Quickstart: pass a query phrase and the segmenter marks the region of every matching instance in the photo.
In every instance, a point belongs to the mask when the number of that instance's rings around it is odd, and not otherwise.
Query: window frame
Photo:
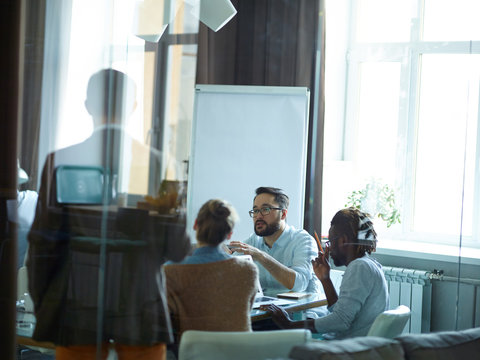
[[[459,245],[480,248],[480,224],[475,225],[473,220],[472,236],[466,237],[460,233],[454,236],[450,235],[420,233],[413,231],[413,226],[415,199],[414,188],[419,118],[420,96],[420,80],[422,68],[422,55],[427,54],[480,54],[480,41],[422,41],[424,9],[424,0],[417,0],[417,10],[418,18],[412,18],[411,26],[410,41],[393,43],[377,42],[356,42],[355,33],[357,22],[356,15],[360,0],[350,0],[350,31],[346,46],[346,67],[344,129],[342,148],[343,160],[354,160],[358,142],[356,136],[358,127],[359,91],[361,83],[360,74],[360,65],[365,62],[399,62],[401,66],[399,90],[409,94],[399,100],[398,126],[397,133],[399,138],[405,139],[403,154],[401,149],[397,146],[396,157],[396,167],[402,170],[396,171],[396,183],[401,189],[401,197],[397,199],[397,203],[401,204],[401,232],[386,234],[393,241],[409,241],[441,244],[455,246]],[[475,199],[480,200],[480,167],[477,160],[475,167],[474,193]],[[476,159],[480,159],[480,111],[477,123]],[[480,213],[480,201],[474,201],[473,218]],[[476,100],[480,105],[480,99]]]

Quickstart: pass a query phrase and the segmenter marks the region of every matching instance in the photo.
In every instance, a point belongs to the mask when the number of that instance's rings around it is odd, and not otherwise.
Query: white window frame
[[[460,245],[460,230],[457,237],[434,234],[415,233],[407,230],[413,228],[414,186],[415,177],[416,131],[418,127],[419,91],[419,81],[421,74],[421,55],[426,54],[480,54],[480,41],[469,41],[427,42],[421,40],[421,34],[424,4],[422,0],[417,0],[419,18],[412,24],[410,41],[401,43],[355,43],[356,13],[357,0],[350,0],[350,18],[348,22],[350,29],[349,37],[346,48],[345,115],[341,154],[345,161],[355,161],[355,152],[357,144],[356,137],[358,122],[357,115],[360,80],[358,68],[363,61],[392,61],[401,63],[401,91],[406,91],[410,95],[400,100],[398,119],[398,136],[406,140],[404,153],[400,154],[397,147],[396,166],[402,170],[397,172],[397,185],[408,183],[402,186],[401,195],[396,201],[401,204],[402,218],[402,228],[400,236],[390,239],[395,242],[401,240],[405,244],[411,241],[415,243],[422,242],[431,243],[455,246]],[[475,227],[472,231],[472,237],[462,239],[462,246],[480,249],[480,223],[473,222]],[[475,198],[474,219],[480,215],[480,165],[478,160],[475,171]],[[480,160],[480,131],[477,131],[477,143],[476,158]]]

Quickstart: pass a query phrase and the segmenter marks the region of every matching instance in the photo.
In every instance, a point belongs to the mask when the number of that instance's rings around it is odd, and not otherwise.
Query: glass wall
[[[19,142],[19,215],[21,219],[18,241],[19,254],[18,269],[17,333],[20,337],[19,359],[31,356],[50,358],[61,358],[70,358],[69,345],[85,345],[79,351],[99,357],[111,352],[110,343],[145,348],[158,358],[165,349],[157,345],[171,342],[173,334],[165,297],[162,265],[167,261],[179,261],[191,250],[191,240],[185,232],[187,175],[195,82],[199,7],[184,1],[119,1],[47,0],[37,7],[27,2],[25,13],[27,23],[40,23],[38,29],[27,29],[26,46],[40,48],[36,67],[26,67],[26,74],[36,73],[41,82],[35,99],[26,92],[23,99],[24,117],[19,132],[27,135]],[[24,343],[32,337],[43,344],[42,348],[30,348]],[[38,113],[29,111],[34,101],[39,103]],[[26,89],[34,85],[30,76],[26,76]],[[27,51],[27,63],[33,61]],[[35,139],[33,145],[25,139]]]
[[[46,0],[39,6],[26,1],[23,117],[19,125],[19,211],[18,306],[22,314],[17,323],[17,335],[43,342],[45,356],[53,356],[53,345],[91,344],[96,355],[111,351],[113,344],[147,346],[172,342],[174,333],[166,305],[163,264],[182,259],[196,242],[186,224],[190,163],[196,84],[306,87],[310,93],[306,133],[305,198],[296,200],[304,210],[302,227],[327,239],[332,216],[345,206],[355,206],[373,215],[380,241],[375,256],[385,267],[424,272],[420,280],[431,286],[427,325],[422,332],[478,326],[480,247],[478,218],[480,181],[479,168],[480,32],[475,15],[480,11],[477,0],[392,0],[260,1],[233,1],[238,11],[229,26],[215,32],[201,24],[200,1]],[[230,164],[217,164],[220,172],[241,164],[282,161],[289,139],[267,146],[268,132],[263,142],[244,142],[257,152],[247,158],[244,153],[235,153]],[[246,210],[240,216],[242,222],[252,222]],[[257,177],[248,168],[244,172],[247,178]],[[239,132],[228,133],[232,140]]]

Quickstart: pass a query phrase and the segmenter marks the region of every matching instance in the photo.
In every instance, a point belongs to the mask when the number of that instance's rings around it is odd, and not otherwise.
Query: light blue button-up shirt
[[[293,289],[288,289],[281,284],[260,264],[256,261],[259,271],[260,281],[261,285],[265,292],[273,294],[288,291],[317,293],[320,288],[320,284],[316,276],[313,271],[311,260],[318,256],[318,250],[315,240],[304,230],[298,230],[291,226],[286,225],[285,229],[273,245],[272,248],[268,247],[263,238],[253,234],[243,242],[247,244],[255,247],[266,253],[287,267],[295,271],[295,281]]]
[[[219,246],[205,246],[196,248],[190,256],[188,256],[181,261],[176,263],[177,264],[202,264],[220,261],[227,260],[231,258],[232,256],[228,254]],[[168,262],[174,264],[176,262]]]
[[[382,312],[388,309],[389,299],[387,284],[380,264],[368,255],[365,255],[350,262],[344,273],[337,302],[328,309],[330,313],[326,316],[315,319],[315,327],[318,333],[330,333],[328,337],[334,337],[339,339],[366,335],[376,317]]]

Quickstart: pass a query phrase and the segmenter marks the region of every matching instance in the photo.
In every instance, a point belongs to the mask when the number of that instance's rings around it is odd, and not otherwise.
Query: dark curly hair
[[[356,208],[350,207],[338,211],[331,220],[331,225],[336,236],[346,236],[349,243],[354,243],[357,247],[357,255],[362,256],[366,253],[370,254],[376,250],[377,234],[374,229],[373,224],[368,213],[365,213]],[[360,240],[359,238],[359,233],[363,234]]]

